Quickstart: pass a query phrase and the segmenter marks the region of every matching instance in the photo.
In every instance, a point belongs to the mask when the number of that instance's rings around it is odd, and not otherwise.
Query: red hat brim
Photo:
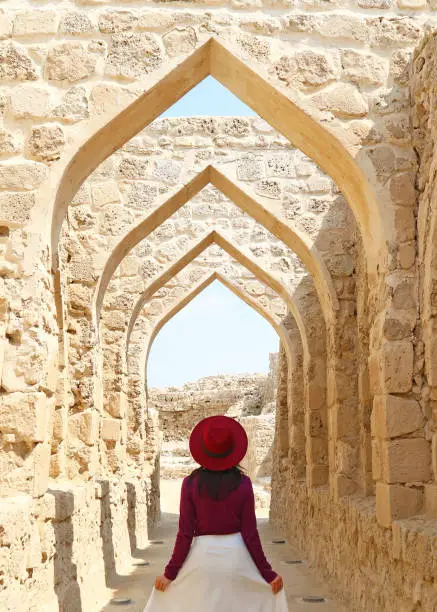
[[[244,457],[247,451],[248,444],[248,440],[246,432],[241,424],[233,418],[221,415],[206,417],[197,424],[192,431],[189,442],[189,446],[192,457],[199,464],[207,469],[214,471],[220,471],[232,468],[238,464]],[[205,451],[202,444],[202,437],[204,426],[209,423],[215,425],[228,427],[231,431],[234,442],[234,447],[227,457],[210,457]]]

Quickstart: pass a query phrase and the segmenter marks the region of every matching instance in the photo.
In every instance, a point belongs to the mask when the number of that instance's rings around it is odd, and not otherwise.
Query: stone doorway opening
[[[202,294],[196,297],[188,307],[178,313],[158,335],[150,353],[147,378],[150,383],[147,393],[149,414],[154,414],[159,431],[157,450],[159,461],[155,464],[159,473],[159,485],[161,505],[167,506],[165,497],[179,494],[182,479],[198,467],[189,450],[189,437],[194,425],[207,416],[226,415],[239,421],[247,431],[249,442],[248,451],[241,465],[253,482],[257,515],[265,517],[269,516],[275,433],[279,337],[271,330],[257,313],[250,313],[250,309],[218,282],[213,282]],[[215,335],[227,336],[234,331],[239,318],[250,318],[229,344],[229,358],[226,360],[226,346],[216,347],[213,336],[209,349],[219,353],[208,357],[208,348],[202,337],[208,319],[214,320],[219,309],[222,315],[216,322]],[[184,343],[188,337],[192,338],[193,349],[185,348],[185,358],[197,351],[194,360],[200,363],[189,367],[178,366],[183,353],[176,345]],[[237,351],[235,346],[243,343],[254,319],[257,324],[252,326],[252,334],[260,340],[257,346],[249,345]],[[203,374],[211,367],[221,368],[216,373],[196,378],[190,372]],[[169,359],[166,350],[170,344],[175,353]],[[163,374],[160,364],[167,363],[169,370]],[[201,316],[206,305],[211,312]],[[164,384],[168,381],[179,382],[183,384]],[[223,356],[227,362],[220,366]],[[232,308],[231,317],[226,316]],[[183,372],[175,372],[176,367]]]

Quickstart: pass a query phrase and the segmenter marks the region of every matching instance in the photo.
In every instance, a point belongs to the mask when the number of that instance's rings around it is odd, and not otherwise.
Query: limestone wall
[[[2,577],[2,587],[0,591],[0,609],[10,612],[23,611],[35,612],[57,610],[98,610],[110,596],[109,588],[113,585],[117,574],[131,570],[135,548],[144,548],[148,541],[147,531],[148,521],[147,508],[150,491],[144,482],[115,480],[104,480],[78,485],[68,483],[52,488],[36,500],[26,496],[4,500],[0,506],[1,542],[2,552],[0,570]]]
[[[409,519],[395,520],[389,530],[378,524],[375,497],[361,495],[347,496],[338,501],[333,499],[328,487],[309,488],[301,473],[297,472],[294,454],[298,448],[296,440],[290,437],[288,455],[282,451],[279,439],[284,416],[281,410],[282,403],[292,406],[290,388],[282,399],[281,392],[281,374],[286,376],[287,364],[281,351],[279,364],[278,408],[276,426],[276,436],[274,444],[270,517],[274,525],[285,532],[291,541],[295,541],[307,559],[318,567],[340,595],[346,594],[351,609],[369,611],[378,610],[433,610],[437,604],[437,589],[433,545],[437,532],[436,521],[424,512]]]
[[[259,414],[263,406],[262,402],[264,389],[266,384],[266,375],[245,375],[239,376],[221,375],[198,380],[194,383],[188,383],[179,389],[149,389],[149,405],[157,410],[159,414],[159,426],[164,441],[181,440],[187,439],[196,423],[206,417],[221,414],[236,415]]]
[[[188,282],[170,284],[204,239],[236,260],[277,295],[273,301],[263,289],[253,307],[261,309],[282,300],[281,311],[271,319],[284,333],[277,399],[272,517],[291,530],[312,559],[333,578],[356,610],[431,610],[436,607],[433,547],[436,496],[434,244],[435,130],[435,0],[298,0],[226,0],[154,3],[66,0],[58,4],[9,0],[0,9],[0,481],[3,541],[0,557],[5,576],[2,606],[32,607],[38,592],[50,611],[69,590],[80,589],[85,609],[95,606],[81,553],[89,542],[97,542],[101,502],[91,493],[99,480],[146,482],[153,492],[146,503],[157,517],[159,448],[155,416],[142,399],[145,387],[136,367],[134,394],[126,393],[130,362],[126,325],[139,294],[147,292],[144,309],[160,301],[164,319],[182,305],[190,290]],[[210,72],[265,119],[152,120]],[[56,541],[57,520],[38,513],[39,505],[66,480],[71,487],[75,514],[59,521],[61,537]],[[127,543],[126,510],[124,484],[114,499],[114,530],[121,541]],[[138,324],[149,338],[163,320],[142,309]],[[37,533],[46,529],[55,545],[40,554]],[[104,564],[95,556],[95,583],[103,584]],[[62,559],[62,575],[54,585],[55,559]],[[295,319],[288,325],[284,303]],[[249,292],[249,278],[237,276]],[[74,582],[75,564],[83,581]],[[70,555],[72,537],[77,558]],[[233,200],[244,212],[235,214]]]

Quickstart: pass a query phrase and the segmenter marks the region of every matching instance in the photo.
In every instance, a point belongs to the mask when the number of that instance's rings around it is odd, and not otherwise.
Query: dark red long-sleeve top
[[[196,478],[189,480],[187,476],[183,481],[181,491],[179,527],[172,556],[165,569],[164,575],[171,580],[175,579],[187,556],[194,536],[209,535],[222,535],[240,532],[248,550],[260,573],[269,584],[278,575],[272,569],[264,554],[260,540],[256,521],[254,495],[251,481],[249,477],[243,476],[240,485],[223,500],[216,500],[198,495]]]

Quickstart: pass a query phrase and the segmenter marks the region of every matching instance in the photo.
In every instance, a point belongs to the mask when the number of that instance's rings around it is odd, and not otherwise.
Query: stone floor
[[[142,612],[152,588],[156,575],[161,574],[171,554],[178,523],[178,515],[179,493],[181,484],[180,480],[163,480],[161,486],[162,522],[151,535],[152,540],[164,540],[163,544],[152,544],[147,548],[137,552],[137,557],[134,561],[131,575],[119,576],[113,589],[112,598],[126,598],[132,601],[126,604],[108,602],[100,611],[113,612],[124,610],[128,612]],[[280,538],[282,534],[273,532],[267,521],[268,509],[263,509],[257,512],[259,530],[266,555],[275,570],[283,576],[290,612],[317,610],[325,612],[350,612],[343,606],[333,600],[326,585],[319,580],[316,571],[305,563],[298,565],[288,565],[284,561],[301,559],[299,551],[289,544],[273,544],[271,539]],[[309,596],[322,596],[326,598],[325,603],[303,602],[302,597]],[[146,560],[150,565],[145,567],[136,565]]]

